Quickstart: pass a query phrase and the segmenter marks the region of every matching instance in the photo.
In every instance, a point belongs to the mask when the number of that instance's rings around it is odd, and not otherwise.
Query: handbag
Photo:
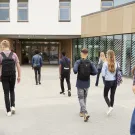
[[[122,76],[122,72],[119,68],[118,63],[117,64],[116,75],[117,85],[120,86],[120,85],[123,81]]]

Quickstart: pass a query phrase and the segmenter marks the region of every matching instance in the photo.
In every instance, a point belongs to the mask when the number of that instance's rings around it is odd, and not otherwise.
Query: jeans
[[[98,72],[96,80],[96,84],[94,85],[98,86],[99,82],[99,78],[101,73],[101,69],[98,69]]]
[[[98,86],[99,82],[99,80],[101,72],[102,69],[98,69],[98,72],[96,80],[96,84],[94,85]],[[105,83],[104,78],[102,78],[103,80],[104,85]]]
[[[36,67],[35,69],[34,67],[35,74],[35,78],[36,84],[41,83],[41,67]]]
[[[130,133],[131,135],[135,135],[135,109],[134,109],[131,121]]]
[[[113,107],[114,103],[114,99],[117,86],[117,84],[116,80],[114,81],[105,81],[104,92],[104,98],[108,106],[109,107]],[[110,99],[109,101],[108,95],[109,89],[111,91],[110,94]]]
[[[86,88],[82,89],[78,88],[78,97],[80,105],[80,113],[88,114],[86,113],[88,113],[86,108],[86,104],[88,92],[88,88],[84,89]]]
[[[11,110],[12,105],[14,108],[15,106],[15,93],[14,89],[16,80],[16,76],[11,76],[9,77],[2,77],[2,84],[4,92],[5,102],[7,112],[10,112]],[[10,97],[9,99],[9,95],[10,93]]]
[[[64,79],[66,79],[68,90],[71,90],[70,78],[70,74],[66,74],[68,75],[61,75],[60,83],[61,87],[61,91],[64,92],[65,92],[64,83]]]

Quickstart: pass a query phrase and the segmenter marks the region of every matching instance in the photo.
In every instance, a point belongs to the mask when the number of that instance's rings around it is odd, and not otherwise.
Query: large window
[[[101,5],[101,9],[104,10],[108,9],[109,8],[113,7],[113,1],[102,1]]]
[[[27,21],[28,21],[28,0],[18,0],[18,21],[19,21],[23,22],[24,20],[24,22]]]
[[[62,22],[66,22],[71,21],[71,0],[60,0],[59,5],[59,21]]]
[[[9,17],[9,8],[10,10],[9,4],[9,0],[0,0],[0,21],[9,21],[10,20]]]

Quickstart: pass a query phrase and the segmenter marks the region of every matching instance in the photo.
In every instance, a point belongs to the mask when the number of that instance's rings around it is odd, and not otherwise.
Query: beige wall
[[[106,11],[85,16],[82,17],[82,37],[90,37],[94,36],[109,35],[118,34],[127,33],[131,33],[135,32],[135,3],[129,5],[117,8],[116,8]]]

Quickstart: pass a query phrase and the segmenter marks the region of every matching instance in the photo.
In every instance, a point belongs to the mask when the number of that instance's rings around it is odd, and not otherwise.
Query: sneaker
[[[69,89],[68,94],[68,96],[71,97],[71,91]]]
[[[84,118],[84,122],[87,122],[88,121],[90,116],[88,114],[84,114],[83,116]]]
[[[15,114],[15,107],[11,107],[11,110],[12,114]]]
[[[9,112],[7,112],[7,116],[10,117],[11,117],[12,114],[11,111]]]
[[[109,107],[109,109],[107,113],[107,115],[111,114],[112,110],[113,112],[113,107]]]
[[[81,117],[85,116],[83,114],[83,113],[80,112],[79,115]]]

